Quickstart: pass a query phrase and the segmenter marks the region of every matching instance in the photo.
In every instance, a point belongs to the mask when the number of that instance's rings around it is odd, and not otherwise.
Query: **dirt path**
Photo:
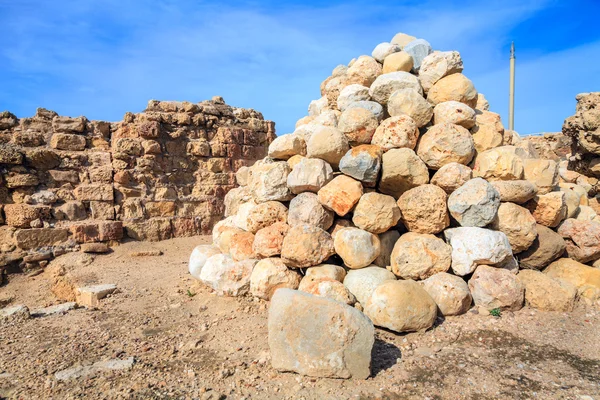
[[[217,296],[187,275],[187,259],[194,245],[208,242],[206,237],[176,239],[157,243],[130,242],[117,247],[113,253],[96,257],[93,263],[80,269],[90,283],[117,283],[120,292],[102,301],[101,310],[76,309],[65,314],[0,325],[0,398],[31,399],[70,399],[74,398],[127,399],[387,399],[498,399],[600,399],[600,313],[581,309],[574,313],[542,313],[528,308],[516,313],[505,312],[500,319],[473,313],[439,322],[435,328],[424,333],[401,335],[378,329],[373,361],[373,376],[364,382],[309,378],[290,373],[279,373],[270,368],[267,339],[267,303],[249,298],[226,298]],[[48,277],[42,274],[36,277],[11,276],[11,282],[0,289],[0,297],[14,297],[12,304],[26,304],[30,309],[53,304]],[[126,360],[131,357],[136,361],[131,369],[103,370],[86,376],[60,381],[54,373],[73,367],[110,359]],[[155,249],[164,252],[162,256],[130,257],[130,252]]]

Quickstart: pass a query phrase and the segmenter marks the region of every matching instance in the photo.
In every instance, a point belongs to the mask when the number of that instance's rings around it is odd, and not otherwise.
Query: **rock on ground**
[[[447,196],[445,191],[437,186],[430,184],[425,184],[408,190],[401,195],[397,203],[401,213],[401,219],[408,230],[413,232],[435,234],[440,232],[450,225],[450,221],[446,204],[447,200]]]
[[[250,277],[257,260],[250,259],[237,262],[232,259],[229,255],[220,254],[209,257],[201,271],[200,276],[201,281],[221,295],[232,296],[240,296],[248,293],[250,285]]]
[[[382,283],[389,280],[397,280],[396,276],[391,272],[384,268],[376,266],[370,266],[360,269],[348,271],[343,281],[343,283],[356,298],[359,303],[364,307],[374,290]]]
[[[379,238],[375,235],[362,229],[348,227],[350,228],[343,228],[337,232],[334,241],[335,252],[341,257],[347,267],[353,269],[357,269],[365,267],[371,264],[380,254],[380,245]]]
[[[549,265],[543,272],[548,276],[555,279],[559,279],[567,282],[577,287],[579,297],[586,298],[593,301],[600,299],[600,269],[588,266],[571,259],[565,258],[560,258]]]
[[[489,310],[499,308],[503,310],[509,310],[516,311],[522,308],[524,299],[524,286],[516,275],[505,269],[501,268],[496,268],[484,265],[479,265],[475,271],[468,283],[475,305],[484,307]]]
[[[354,305],[356,302],[356,298],[340,281],[329,278],[325,278],[307,277],[305,276],[300,283],[298,290],[321,297],[326,297],[339,302],[350,305]]]
[[[577,288],[569,282],[558,279],[554,279],[543,273],[535,270],[523,270],[518,273],[517,277],[521,282],[525,289],[525,302],[528,306],[545,311],[571,311],[573,310],[577,294]]]
[[[346,270],[342,267],[337,265],[329,264],[323,264],[314,267],[308,268],[305,273],[305,277],[311,277],[316,280],[320,279],[325,278],[336,280],[342,282],[346,276]]]
[[[522,252],[518,255],[520,267],[522,268],[540,270],[544,268],[563,254],[566,248],[566,244],[561,235],[542,225],[537,224],[536,227],[537,236],[533,243],[526,251]]]
[[[276,290],[282,288],[297,289],[300,283],[301,276],[298,272],[288,269],[284,262],[279,258],[266,258],[256,263],[250,278],[250,293],[254,296],[266,300],[270,300]]]
[[[425,279],[422,283],[424,288],[436,303],[443,316],[448,316],[464,314],[470,309],[472,301],[472,297],[467,284],[462,278],[445,272],[440,272]]]
[[[566,245],[566,252],[568,257],[582,263],[586,263],[600,258],[600,222],[571,219],[566,219],[559,227],[557,232],[565,239]]]
[[[281,289],[276,292],[270,304],[268,323],[268,340],[273,368],[280,371],[291,371],[310,376],[321,377],[367,379],[370,375],[371,353],[374,342],[374,327],[367,317],[359,311],[347,305],[325,298],[287,289]]]
[[[452,248],[441,239],[433,235],[408,232],[401,236],[396,243],[391,254],[391,271],[397,276],[403,279],[409,279],[418,280],[425,279],[435,274],[448,271],[451,265]]]

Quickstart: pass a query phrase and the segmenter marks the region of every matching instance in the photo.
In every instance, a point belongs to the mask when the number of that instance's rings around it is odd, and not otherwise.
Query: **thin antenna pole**
[[[509,129],[514,131],[514,111],[515,89],[515,52],[514,41],[511,45],[510,66],[510,77],[509,100]]]

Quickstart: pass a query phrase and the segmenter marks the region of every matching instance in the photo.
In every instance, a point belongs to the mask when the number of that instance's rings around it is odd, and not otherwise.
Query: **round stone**
[[[372,57],[368,56],[360,56],[348,69],[346,75],[348,84],[359,84],[368,87],[370,87],[377,77],[382,74],[382,67],[380,63]]]
[[[443,316],[447,316],[460,315],[466,313],[470,308],[472,301],[472,297],[467,284],[462,278],[448,273],[443,272],[434,275],[423,281],[423,287],[434,300]]]
[[[423,92],[417,77],[407,72],[393,72],[382,75],[377,78],[370,87],[370,91],[369,92],[373,100],[383,105],[387,104],[389,98],[395,91],[406,88],[411,88],[415,90],[421,95]]]
[[[452,162],[447,164],[446,164],[436,171],[431,180],[431,183],[443,189],[447,194],[451,194],[455,190],[472,178],[472,169],[460,163]]]
[[[518,180],[523,178],[524,164],[523,155],[521,149],[513,146],[503,146],[480,152],[476,157],[473,169],[473,176],[480,177],[490,181],[495,180]]]
[[[294,134],[288,134],[277,137],[269,146],[268,153],[270,158],[286,160],[295,155],[306,155],[306,144],[304,139],[302,136]]]
[[[338,129],[345,134],[348,140],[351,145],[362,144],[369,144],[378,126],[379,122],[376,116],[369,110],[362,108],[351,108],[345,110],[341,116],[338,125]]]
[[[372,57],[378,61],[378,62],[383,63],[385,58],[391,54],[402,51],[402,49],[400,45],[385,42],[378,44],[375,48],[372,53]]]
[[[426,40],[422,39],[416,39],[407,44],[403,47],[403,51],[410,55],[412,57],[414,64],[413,69],[416,71],[420,71],[421,64],[426,57],[433,52],[431,45]]]
[[[468,181],[463,185],[454,191],[448,198],[448,208],[452,216],[461,226],[472,227],[483,227],[489,224],[495,217],[500,204],[500,198],[499,194],[488,182],[481,178],[475,178]]]
[[[254,296],[269,301],[277,289],[282,288],[297,289],[300,283],[301,275],[295,271],[289,270],[283,261],[278,258],[269,258],[258,261],[255,266],[250,277],[250,293]]]
[[[318,198],[321,204],[333,211],[338,215],[344,217],[356,205],[363,193],[363,189],[361,183],[345,175],[339,175],[321,189],[318,191]]]
[[[426,163],[429,168],[436,170],[449,163],[456,162],[466,165],[471,161],[475,153],[474,143],[471,135],[469,131],[461,126],[449,123],[445,123],[432,126],[427,131],[420,139],[417,149],[417,153],[422,160]]]
[[[308,141],[307,146],[307,157],[321,159],[327,162],[331,165],[337,168],[339,161],[349,149],[349,145],[347,137],[339,130],[337,128],[322,126],[314,132]]]
[[[446,205],[447,195],[445,191],[439,187],[431,184],[426,184],[410,189],[401,195],[398,201],[398,205],[400,209],[402,221],[409,231],[413,232],[435,234],[440,232],[449,226],[450,221]]]
[[[484,307],[490,310],[498,308],[505,310],[509,310],[516,311],[522,308],[524,300],[524,287],[516,275],[506,269],[490,267],[485,265],[479,265],[475,271],[468,283],[475,305]]]
[[[285,223],[287,220],[288,209],[282,203],[274,201],[271,201],[262,203],[252,208],[249,213],[247,219],[247,230],[254,233],[261,229],[271,225],[277,222],[281,222]]]
[[[200,275],[201,271],[205,264],[207,259],[212,256],[221,253],[220,249],[214,245],[197,245],[193,250],[190,256],[188,267],[190,274],[196,279],[200,280]]]
[[[219,295],[234,296],[241,296],[248,293],[250,285],[250,277],[257,260],[251,259],[236,262],[230,256],[223,254],[217,254],[208,258],[200,274],[200,278],[202,282],[216,291]]]
[[[367,302],[374,290],[383,282],[396,280],[396,276],[386,269],[376,266],[369,266],[364,268],[355,270],[351,270],[347,273],[343,283],[356,298],[359,303],[364,306]]]
[[[445,76],[462,72],[463,68],[463,62],[459,53],[455,51],[447,51],[445,52],[434,52],[428,55],[424,58],[419,71],[419,79],[425,92],[428,92],[435,83]]]
[[[357,269],[365,267],[369,265],[379,256],[380,250],[380,245],[379,238],[374,234],[358,228],[343,228],[338,231],[335,237],[334,244],[335,251],[342,259],[347,267],[353,269]]]
[[[414,62],[411,56],[407,52],[401,51],[388,55],[383,62],[383,74],[386,74],[394,72],[410,72],[414,66]]]
[[[362,182],[366,186],[374,186],[377,182],[378,175],[381,168],[381,157],[383,153],[379,146],[371,145],[360,145],[349,150],[340,161],[339,168],[342,173]]]
[[[352,221],[357,227],[376,234],[385,232],[397,224],[400,218],[400,210],[396,204],[395,199],[391,196],[373,192],[363,194],[354,209]]]
[[[395,148],[408,148],[413,149],[416,145],[419,134],[419,131],[416,123],[409,115],[400,115],[399,116],[391,117],[385,120],[377,127],[373,137],[372,138],[372,144],[376,145],[385,151]]]
[[[402,115],[407,115],[412,118],[419,128],[425,126],[430,122],[434,112],[434,110],[430,103],[417,91],[411,88],[407,88],[398,90],[392,93],[388,100],[387,107],[388,112],[392,117]]]
[[[281,253],[281,257],[284,263],[290,267],[299,268],[309,267],[321,264],[335,253],[332,239],[330,234],[320,228],[310,225],[299,225],[290,228],[283,241]]]
[[[256,232],[253,247],[254,253],[259,257],[272,257],[281,254],[282,244],[283,246],[283,240],[289,230],[289,225],[285,223],[279,222],[264,228]]]
[[[537,236],[536,221],[529,211],[525,208],[512,203],[501,203],[496,217],[490,226],[494,229],[506,233],[514,254],[527,250],[533,243]]]
[[[470,107],[475,109],[477,102],[477,92],[472,82],[465,76],[461,73],[456,73],[444,77],[437,81],[430,89],[427,96],[428,101],[435,105],[449,101],[456,101],[464,103]]]
[[[292,193],[297,194],[304,192],[317,192],[333,178],[333,171],[330,164],[323,160],[318,158],[303,158],[296,164],[287,178],[287,185]]]
[[[365,86],[357,84],[352,84],[343,88],[340,92],[337,102],[338,109],[342,112],[346,110],[351,103],[359,101],[366,101],[370,100],[369,88]]]
[[[431,234],[423,234],[412,232],[408,232],[401,236],[396,243],[391,255],[391,271],[397,276],[403,279],[409,279],[418,280],[425,279],[435,274],[448,271],[451,265],[451,258],[452,248],[441,239]]]
[[[318,227],[324,230],[329,229],[333,223],[334,217],[334,213],[321,205],[316,194],[307,192],[300,194],[290,201],[289,212],[287,220],[290,226],[294,226],[306,224]]]
[[[472,108],[465,104],[457,101],[448,101],[437,104],[433,110],[434,124],[452,123],[463,127],[467,129],[473,128],[475,124],[475,112]]]
[[[429,171],[426,165],[416,154],[413,150],[406,148],[390,149],[382,155],[382,175],[379,185],[379,189],[382,193],[390,195],[396,198],[400,197],[404,192],[414,187],[429,183]]]

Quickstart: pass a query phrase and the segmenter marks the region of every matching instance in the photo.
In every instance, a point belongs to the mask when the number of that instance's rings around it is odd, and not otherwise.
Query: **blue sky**
[[[574,113],[576,93],[600,90],[600,31],[597,27],[600,4],[599,0],[399,1],[299,1],[89,0],[0,0],[0,110],[9,110],[21,117],[33,115],[37,106],[56,110],[59,114],[115,121],[120,120],[126,111],[140,112],[150,99],[201,101],[221,94],[230,105],[255,108],[276,123],[278,135],[292,131],[296,120],[304,115],[311,100],[319,97],[319,86],[335,66],[363,54],[369,54],[378,43],[390,40],[396,32],[404,32],[427,39],[437,50],[460,50],[465,64],[465,73],[488,99],[492,110],[500,113],[507,125],[508,93],[508,56],[511,39],[515,41],[517,49],[517,87],[515,129],[522,134],[560,130],[564,119]]]

